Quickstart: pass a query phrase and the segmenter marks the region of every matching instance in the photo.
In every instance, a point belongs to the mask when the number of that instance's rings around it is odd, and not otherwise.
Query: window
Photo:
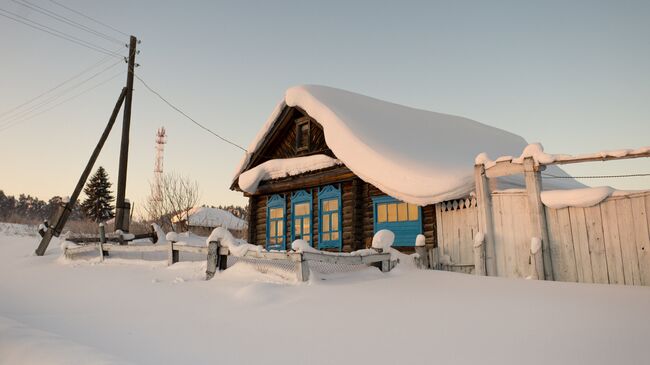
[[[374,212],[374,229],[375,233],[382,229],[387,229],[392,231],[395,235],[395,241],[393,246],[414,246],[416,236],[422,233],[422,229],[421,208],[416,205],[403,202],[387,196],[373,198]]]
[[[319,244],[319,248],[342,248],[341,225],[341,197],[340,188],[329,185],[319,190]]]
[[[304,152],[309,151],[310,147],[310,123],[309,119],[299,119],[296,124],[296,152]]]
[[[285,200],[284,196],[278,195],[272,195],[267,201],[267,227],[266,236],[267,240],[266,245],[267,250],[282,250],[286,249],[285,234],[284,230],[285,224]]]
[[[302,239],[309,243],[313,246],[311,228],[312,195],[306,191],[302,190],[292,194],[291,198],[292,208],[292,241],[298,239]]]

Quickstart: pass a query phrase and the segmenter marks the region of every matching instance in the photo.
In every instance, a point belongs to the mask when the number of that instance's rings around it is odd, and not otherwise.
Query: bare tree
[[[174,230],[173,222],[179,222],[179,228],[186,229],[190,210],[197,205],[200,196],[198,183],[185,176],[175,173],[167,173],[162,176],[160,184],[160,194],[157,193],[154,184],[150,183],[150,195],[143,207],[150,221],[156,222],[164,228]]]

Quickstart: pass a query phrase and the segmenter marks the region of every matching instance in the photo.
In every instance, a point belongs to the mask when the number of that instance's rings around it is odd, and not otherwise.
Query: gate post
[[[478,205],[477,203],[479,223],[479,229],[484,235],[485,239],[484,243],[485,247],[485,260],[486,272],[488,276],[497,276],[496,254],[493,227],[492,202],[488,179],[485,173],[485,168],[483,164],[475,165],[475,180]]]
[[[532,157],[526,157],[524,160],[524,173],[529,206],[532,232],[533,236],[541,238],[542,244],[542,248],[544,275],[544,280],[553,280],[553,274],[551,257],[548,232],[544,206],[541,200],[541,190],[542,192],[540,166],[536,165]]]

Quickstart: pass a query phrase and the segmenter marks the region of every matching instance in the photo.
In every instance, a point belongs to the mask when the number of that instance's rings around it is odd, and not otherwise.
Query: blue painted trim
[[[373,221],[374,233],[375,233],[382,229],[387,229],[391,231],[395,234],[395,241],[393,245],[395,247],[411,247],[415,246],[415,240],[417,235],[423,233],[422,222],[422,208],[418,206],[418,221],[390,222],[377,223],[377,208],[378,204],[395,203],[402,203],[400,200],[387,196],[372,197],[373,205]]]
[[[328,185],[320,189],[319,189],[318,195],[319,228],[318,226],[319,238],[318,247],[319,249],[328,248],[338,248],[340,252],[342,249],[342,205],[340,183],[338,188],[332,185]],[[337,199],[338,203],[338,240],[329,240],[324,242],[322,238],[322,223],[323,219],[322,202],[325,200]],[[332,212],[329,212],[330,217]]]
[[[267,250],[286,250],[286,201],[284,195],[275,194],[267,199],[267,204],[266,211],[267,215],[266,224],[266,246],[265,244]],[[270,242],[270,225],[271,221],[270,214],[270,208],[278,208],[280,207],[282,208],[282,218],[273,219],[273,221],[282,221],[283,231],[281,236],[276,235],[275,237],[282,237],[282,245],[277,244],[271,245]]]
[[[295,229],[296,217],[300,217],[301,221],[301,229],[302,227],[302,218],[309,217],[310,226],[309,233],[310,241],[309,239],[309,243],[313,248],[313,233],[312,235],[313,228],[312,205],[312,193],[304,190],[301,190],[296,192],[292,193],[291,200],[291,212],[292,216],[291,233],[291,241],[293,242],[295,239]],[[308,215],[304,215],[298,216],[295,215],[295,204],[307,203],[305,202],[309,203],[309,211]]]

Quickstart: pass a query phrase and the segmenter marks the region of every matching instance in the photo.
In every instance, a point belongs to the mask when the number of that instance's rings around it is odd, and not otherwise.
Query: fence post
[[[485,237],[484,243],[485,247],[485,260],[486,272],[488,276],[497,276],[497,271],[494,234],[493,229],[492,202],[488,179],[485,173],[485,167],[482,165],[475,165],[475,177],[476,191],[478,202],[477,206],[478,210],[479,226],[479,230],[484,233]]]
[[[218,259],[219,243],[216,241],[210,241],[208,245],[207,265],[206,272],[206,280],[209,280],[213,278],[217,270],[218,264]]]
[[[168,259],[168,265],[173,265],[173,264],[178,262],[179,260],[179,251],[174,249],[174,243],[176,243],[176,241],[171,241],[169,242]]]
[[[418,254],[418,258],[416,260],[416,266],[420,269],[426,269],[430,268],[430,264],[428,252],[427,248],[424,246],[416,246],[415,249],[416,254]]]
[[[485,246],[484,240],[477,240],[474,244],[473,248],[474,258],[475,271],[475,275],[483,276],[487,275]]]
[[[541,190],[542,192],[540,165],[536,166],[532,157],[526,157],[524,160],[524,169],[526,188],[528,199],[530,213],[531,225],[533,236],[540,238],[543,258],[544,280],[553,280],[553,274],[548,232],[544,206],[541,200]]]
[[[305,282],[309,280],[309,268],[308,261],[304,260],[302,253],[300,255],[300,260],[296,262],[296,267],[297,277],[298,281],[303,282]]]
[[[99,226],[99,238],[100,238],[98,246],[99,247],[99,251],[100,261],[104,262],[104,257],[105,253],[103,249],[103,245],[106,241],[105,227],[104,223],[100,223]]]

